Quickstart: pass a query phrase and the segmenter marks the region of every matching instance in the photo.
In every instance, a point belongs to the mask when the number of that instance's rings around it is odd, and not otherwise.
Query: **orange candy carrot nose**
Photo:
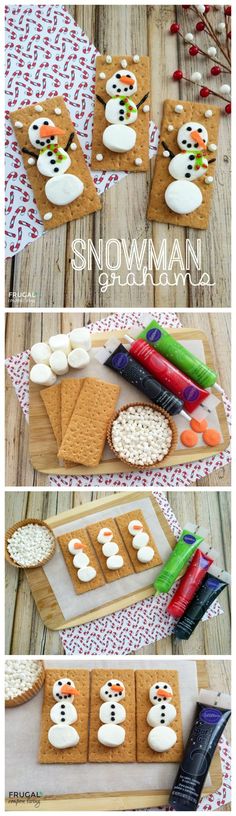
[[[123,687],[121,685],[117,686],[118,685],[112,685],[111,687],[112,691],[116,692],[120,692],[123,691]]]
[[[198,143],[199,147],[203,148],[201,149],[206,149],[206,145],[205,143],[198,132],[199,131],[192,131],[191,136],[192,139]]]
[[[73,687],[66,684],[62,686],[60,690],[63,694],[66,694],[79,695],[80,693],[77,689]]]
[[[53,135],[64,135],[65,133],[66,132],[62,129],[56,126],[46,125],[42,125],[40,128],[40,137],[49,137]]]
[[[132,87],[135,83],[135,80],[133,78],[126,76],[121,76],[120,78],[120,82],[122,82],[124,84],[132,85]]]
[[[84,546],[82,542],[78,542],[74,544],[74,547],[77,551],[77,549],[79,550],[80,549],[84,549]]]
[[[172,698],[172,694],[168,692],[164,689],[160,689],[160,688],[156,691],[158,691],[158,697],[160,696]]]

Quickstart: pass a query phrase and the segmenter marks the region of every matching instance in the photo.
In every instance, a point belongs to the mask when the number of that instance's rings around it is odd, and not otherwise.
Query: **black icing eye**
[[[163,689],[167,689],[167,685],[163,685]]]
[[[45,125],[48,125],[49,124],[48,120],[46,120],[42,123]]]
[[[38,126],[37,125],[33,125],[33,129],[36,130],[38,130]]]
[[[188,132],[189,130],[191,133],[192,128],[190,126],[186,128]]]
[[[201,133],[202,133],[202,128],[198,128],[198,132]]]
[[[62,681],[58,681],[58,685],[61,686],[62,685]]]
[[[71,681],[67,680],[67,685],[71,685]]]
[[[109,687],[113,686],[112,685],[111,681],[110,683],[109,681],[107,685],[109,686],[107,687]]]
[[[154,687],[157,689],[159,689],[159,685],[158,684]]]
[[[121,75],[118,73],[115,75],[117,79],[121,78]]]
[[[131,78],[131,75],[129,74],[126,75],[130,78]]]
[[[186,145],[184,144],[186,144],[186,140],[182,140],[182,144]]]

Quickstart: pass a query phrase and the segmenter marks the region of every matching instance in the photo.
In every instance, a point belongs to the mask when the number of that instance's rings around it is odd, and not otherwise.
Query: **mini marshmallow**
[[[184,37],[185,42],[193,42],[194,38],[194,35],[190,32],[188,32]]]
[[[134,537],[132,543],[132,547],[133,545],[134,549],[138,550],[143,547],[147,545],[149,541],[149,536],[146,532],[140,531],[142,532],[138,532]]]
[[[30,375],[30,380],[34,383],[40,385],[50,386],[56,383],[56,377],[54,373],[53,373],[48,365],[38,363],[31,368]]]
[[[20,566],[25,567],[29,567],[44,560],[51,553],[54,538],[51,532],[45,527],[41,525],[33,524],[29,523],[23,527],[19,527],[8,540],[7,549],[12,559]]]
[[[138,550],[137,555],[139,562],[144,564],[148,563],[153,559],[154,555],[154,551],[152,547],[148,546],[143,546]]]
[[[48,342],[52,351],[52,352],[57,351],[63,351],[67,356],[71,348],[70,341],[68,335],[66,334],[58,334],[49,338]]]
[[[217,151],[217,145],[213,143],[209,144],[208,148],[210,152],[214,152]]]
[[[109,570],[113,570],[120,569],[122,566],[123,568],[124,562],[123,557],[120,555],[114,555],[107,558],[107,566]]]
[[[119,553],[119,548],[117,544],[115,542],[111,541],[106,543],[102,546],[102,552],[105,557],[108,558],[111,556],[117,555],[118,551]]]
[[[5,660],[5,700],[7,701],[15,698],[28,690],[33,686],[41,671],[41,666],[35,661],[31,660],[13,659]]]
[[[79,347],[79,348],[83,348],[87,351],[89,351],[91,347],[91,336],[89,331],[86,327],[77,328],[72,330],[69,335],[72,350]]]
[[[43,342],[39,342],[34,344],[31,349],[31,356],[35,363],[44,363],[45,365],[49,365],[49,361],[51,353],[51,349],[49,345],[47,343]]]
[[[50,366],[55,375],[63,375],[67,373],[69,369],[66,354],[62,351],[57,350],[53,352],[50,357]]]
[[[75,369],[80,369],[84,367],[89,364],[90,358],[88,352],[83,348],[74,348],[68,355],[68,360],[69,366]]]

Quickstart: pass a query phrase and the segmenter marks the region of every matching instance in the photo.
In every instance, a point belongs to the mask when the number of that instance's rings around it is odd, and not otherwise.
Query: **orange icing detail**
[[[122,686],[112,685],[111,687],[112,691],[117,692],[123,691],[124,690]]]
[[[133,78],[125,76],[121,76],[120,78],[120,82],[122,82],[124,84],[132,85],[132,87],[135,83],[135,80]]]
[[[204,441],[206,445],[214,447],[216,445],[220,442],[221,438],[221,434],[215,429],[213,429],[209,428],[208,430],[204,431],[203,436],[203,441]]]
[[[193,131],[191,134],[191,138],[198,143],[199,147],[200,147],[205,150],[206,150],[206,145],[202,139],[198,131]]]
[[[61,129],[60,127],[49,125],[42,125],[39,130],[40,133],[40,137],[49,137],[53,135],[63,135],[65,134],[65,130]]]
[[[197,435],[193,430],[189,429],[187,429],[182,432],[180,436],[181,441],[184,446],[189,447],[193,447],[197,444],[198,440],[198,436]]]
[[[201,420],[197,420],[196,418],[192,418],[190,422],[191,429],[197,433],[201,433],[207,429],[208,425],[208,423],[206,419],[204,418]]]
[[[73,688],[73,687],[66,684],[62,686],[60,690],[63,694],[67,694],[78,695],[81,693],[75,688]]]
[[[166,689],[157,689],[157,696],[161,696],[169,698],[172,698],[173,695],[165,690]]]
[[[77,542],[79,543],[76,543],[73,545],[75,549],[83,549],[85,548],[82,542]]]

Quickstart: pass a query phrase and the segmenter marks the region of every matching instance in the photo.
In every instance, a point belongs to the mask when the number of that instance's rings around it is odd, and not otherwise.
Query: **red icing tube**
[[[197,549],[190,564],[179,585],[172,599],[168,605],[166,611],[171,615],[177,618],[182,616],[203,580],[206,573],[213,562],[213,558],[209,555],[205,555],[200,549]]]
[[[184,408],[188,413],[192,413],[199,405],[204,400],[209,396],[209,392],[193,382],[190,378],[152,347],[144,339],[136,339],[132,344],[128,352],[145,367],[161,384],[167,387],[172,393],[180,398],[184,403]]]

